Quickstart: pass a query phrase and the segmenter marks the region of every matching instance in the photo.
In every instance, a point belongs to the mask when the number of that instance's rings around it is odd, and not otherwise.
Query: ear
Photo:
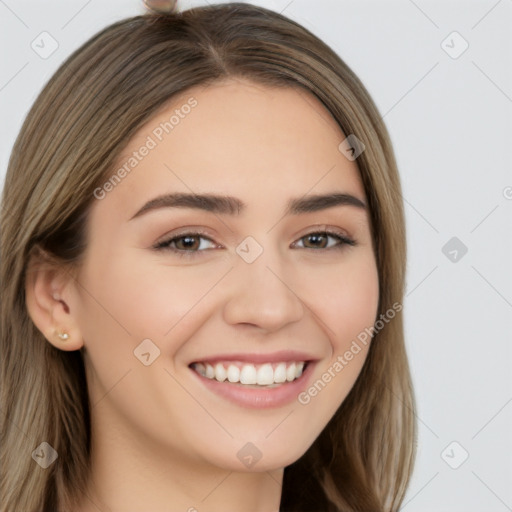
[[[69,304],[74,283],[75,279],[69,269],[37,245],[30,254],[25,281],[25,300],[28,312],[33,322],[50,343],[59,349],[67,351],[78,350],[84,345],[80,330]],[[63,335],[68,334],[67,339],[60,338],[59,333]]]

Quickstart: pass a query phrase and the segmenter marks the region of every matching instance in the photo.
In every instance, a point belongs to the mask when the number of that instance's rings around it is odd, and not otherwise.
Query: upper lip
[[[258,353],[240,353],[222,354],[213,356],[209,356],[194,360],[193,363],[205,362],[210,364],[222,361],[238,361],[256,364],[282,362],[287,362],[312,361],[318,359],[304,352],[285,350],[276,352],[264,354]]]

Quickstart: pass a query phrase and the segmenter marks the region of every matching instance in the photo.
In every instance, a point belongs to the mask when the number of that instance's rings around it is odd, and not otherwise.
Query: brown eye
[[[313,244],[313,248],[325,248],[327,245],[328,241],[328,237],[324,234],[310,234],[303,238],[307,240],[306,247],[308,243],[309,243]]]
[[[197,253],[209,248],[204,246],[205,244],[201,242],[204,240],[214,245],[213,241],[199,233],[187,233],[165,240],[156,244],[154,248],[158,250],[168,250],[183,255]]]
[[[321,232],[316,232],[310,233],[302,237],[300,240],[306,240],[307,242],[303,244],[305,249],[334,249],[343,248],[343,246],[348,245],[355,246],[356,242],[342,234],[335,232],[323,231]],[[330,243],[329,239],[335,240],[335,243]]]
[[[198,243],[199,237],[190,236],[186,235],[188,236],[184,236],[173,239],[176,241],[176,248],[182,250],[186,250],[188,249],[193,250],[197,250],[200,244]]]

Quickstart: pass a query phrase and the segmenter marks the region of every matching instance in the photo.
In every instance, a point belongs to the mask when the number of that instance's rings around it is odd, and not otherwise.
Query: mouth
[[[242,353],[219,354],[191,362],[188,366],[196,382],[209,392],[236,406],[255,410],[275,408],[279,408],[293,403],[310,383],[313,377],[316,364],[320,358],[315,358],[310,353],[293,350],[282,350],[277,352],[269,353],[248,352]]]
[[[211,362],[200,361],[192,363],[189,366],[194,372],[207,379],[221,383],[226,382],[240,387],[258,389],[270,389],[282,386],[295,381],[300,378],[307,368],[311,361],[292,361],[268,362],[257,364],[250,363],[234,360],[236,361],[223,361]]]

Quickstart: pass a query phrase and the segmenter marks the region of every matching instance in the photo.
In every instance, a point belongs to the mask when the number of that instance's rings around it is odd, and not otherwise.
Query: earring
[[[56,332],[57,336],[63,341],[65,341],[69,339],[69,334],[65,332],[63,333],[59,333],[57,330]]]

